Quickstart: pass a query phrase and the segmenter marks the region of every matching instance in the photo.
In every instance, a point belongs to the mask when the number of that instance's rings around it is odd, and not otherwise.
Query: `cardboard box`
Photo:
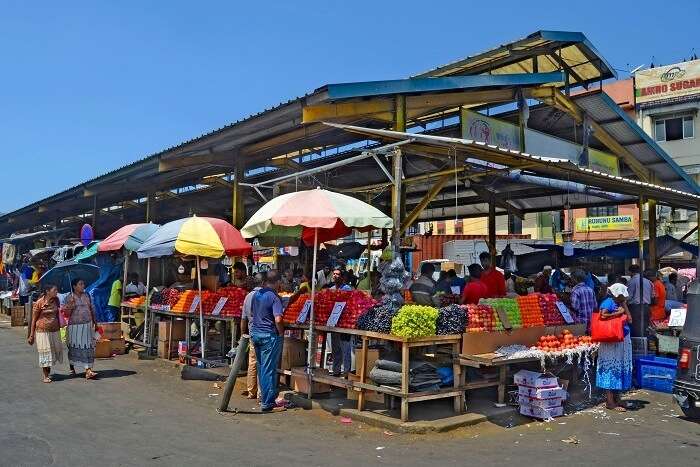
[[[157,350],[157,354],[159,358],[168,360],[172,357],[175,352],[177,348],[172,341],[158,341]]]
[[[17,307],[12,307],[11,312],[11,326],[15,327],[20,326],[24,326],[25,322],[25,310],[24,306],[15,306]]]
[[[368,402],[372,402],[381,404],[385,404],[385,398],[383,393],[379,393],[375,391],[365,390],[365,400]],[[360,393],[358,389],[348,388],[346,398],[350,400],[358,400]],[[348,380],[353,381],[359,381],[359,376],[353,373],[348,373]]]
[[[463,266],[462,264],[454,262],[442,262],[441,265],[441,270],[444,271],[448,271],[452,269],[454,269],[457,275],[461,275],[462,274]]]
[[[111,351],[112,355],[122,355],[126,353],[126,343],[124,339],[111,339],[110,342]]]
[[[535,418],[543,419],[547,419],[561,416],[564,414],[564,410],[562,406],[550,408],[545,408],[533,406],[520,405],[520,413],[523,415]]]
[[[294,367],[298,367],[304,365],[306,362],[306,341],[290,337],[284,337],[284,340],[280,365],[280,368],[284,370],[288,370]]]
[[[514,376],[514,383],[519,386],[525,386],[538,389],[545,388],[560,388],[559,382],[557,377],[551,374],[540,373],[527,370],[519,370]]]
[[[581,335],[585,334],[585,325],[579,324],[580,325],[562,326],[550,326],[526,328],[514,329],[510,332],[468,332],[463,334],[461,354],[466,355],[477,355],[493,352],[502,346],[516,344],[520,344],[528,346],[535,345],[541,336],[552,334],[558,335],[565,329],[569,330],[575,335]]]
[[[111,340],[120,339],[122,338],[121,322],[103,322],[98,324],[103,330],[102,338]]]
[[[532,398],[541,399],[556,398],[567,399],[568,395],[567,391],[563,387],[549,388],[539,388],[541,389],[525,386],[518,386],[518,395],[527,396]]]
[[[108,358],[112,357],[111,344],[110,340],[106,339],[101,339],[96,342],[95,351],[95,358]]]
[[[546,398],[542,399],[529,397],[524,395],[518,395],[518,401],[519,405],[524,406],[536,407],[548,409],[551,408],[561,407],[563,403],[563,398]]]
[[[158,322],[158,341],[162,342],[169,341],[175,341],[184,340],[186,330],[185,321],[181,319],[174,319],[171,327],[171,320],[164,320]]]
[[[309,391],[308,378],[305,367],[291,369],[292,388],[295,392],[307,394]],[[314,394],[327,393],[331,392],[331,386],[325,383],[313,382],[312,390]],[[316,374],[322,375],[323,374],[327,375],[328,374],[327,370],[319,369],[315,369]]]

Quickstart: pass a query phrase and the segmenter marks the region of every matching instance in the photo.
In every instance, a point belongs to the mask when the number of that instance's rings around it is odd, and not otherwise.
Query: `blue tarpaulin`
[[[96,318],[98,322],[115,322],[118,316],[113,316],[107,307],[112,285],[115,280],[122,276],[123,259],[114,264],[109,254],[98,254],[94,259],[96,264],[99,268],[100,274],[98,279],[86,289],[90,295],[95,309]]]
[[[588,257],[593,256],[600,257],[623,258],[637,258],[639,255],[639,245],[638,241],[632,241],[599,248],[590,249],[582,248],[574,248],[574,253],[573,257]],[[687,251],[695,256],[698,256],[698,247],[685,242],[679,242],[673,237],[669,235],[665,235],[656,238],[657,252],[669,254],[681,250]],[[530,248],[546,250],[556,250],[563,255],[563,247],[558,245],[550,244],[527,244]],[[648,240],[644,240],[644,250],[648,252]]]

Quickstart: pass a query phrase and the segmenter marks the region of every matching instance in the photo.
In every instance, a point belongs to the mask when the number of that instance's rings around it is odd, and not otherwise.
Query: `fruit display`
[[[529,294],[531,295],[519,296],[518,295],[517,300],[520,311],[522,323],[522,327],[527,328],[531,327],[544,326],[544,321],[541,309],[540,308],[540,300],[538,294]]]
[[[191,290],[186,290],[180,294],[180,296],[176,304],[171,307],[171,311],[175,312],[188,313],[192,304],[194,300],[197,295],[197,291]]]
[[[300,313],[304,306],[306,301],[311,297],[307,294],[302,294],[293,302],[288,305],[284,312],[283,317],[283,322],[289,324],[297,323],[296,322]]]
[[[377,303],[377,302],[364,292],[356,290],[349,292],[350,296],[346,303],[345,307],[336,326],[344,328],[355,328],[359,316]]]
[[[545,325],[550,326],[555,326],[564,325],[565,323],[564,319],[557,306],[557,301],[559,300],[556,294],[537,294],[539,298],[539,303]]]
[[[481,299],[480,304],[488,305],[495,310],[493,311],[500,309],[504,311],[508,317],[510,324],[513,329],[518,329],[522,327],[522,323],[519,305],[515,299],[511,298],[493,298],[491,299]],[[495,331],[503,331],[504,327],[497,312],[494,315],[496,322]]]
[[[536,346],[531,346],[531,350],[539,350],[545,352],[559,352],[568,349],[572,349],[583,346],[590,346],[592,341],[590,336],[581,336],[577,337],[572,334],[571,331],[565,329],[560,336],[550,335],[541,336]]]
[[[467,307],[467,332],[494,332],[496,325],[496,320],[494,310],[490,306],[481,304],[477,305],[469,304]]]
[[[227,300],[221,311],[221,316],[228,317],[241,317],[243,303],[248,292],[247,290],[239,287],[231,286],[219,288],[217,291],[218,297],[227,297]]]
[[[439,309],[436,324],[436,334],[441,335],[462,334],[465,330],[467,322],[467,311],[465,305],[459,305],[453,304]]]
[[[136,296],[138,297],[133,297],[128,299],[123,302],[126,306],[134,307],[138,307],[145,304],[146,298],[145,296]]]
[[[358,329],[380,333],[388,334],[391,332],[392,324],[392,320],[398,311],[393,306],[393,302],[389,300],[385,300],[371,307],[359,316],[356,323],[356,328]]]
[[[153,293],[151,297],[150,304],[158,306],[172,308],[176,304],[180,297],[180,293],[177,289],[171,288],[166,288],[164,289]]]
[[[436,323],[438,315],[438,309],[433,307],[411,304],[402,306],[392,320],[391,333],[398,336],[408,338],[414,338],[436,335]]]

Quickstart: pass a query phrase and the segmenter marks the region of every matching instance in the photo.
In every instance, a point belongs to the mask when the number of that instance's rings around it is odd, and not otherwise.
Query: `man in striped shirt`
[[[586,274],[582,269],[577,269],[572,273],[572,277],[576,283],[576,285],[573,289],[571,295],[571,301],[572,307],[578,317],[580,322],[586,324],[586,332],[589,333],[590,329],[591,314],[596,309],[597,305],[595,294],[592,288],[586,285]]]

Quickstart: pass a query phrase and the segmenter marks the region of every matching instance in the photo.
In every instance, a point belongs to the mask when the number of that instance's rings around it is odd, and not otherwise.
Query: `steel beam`
[[[486,199],[493,199],[493,202],[498,206],[504,209],[509,213],[521,219],[525,218],[522,210],[504,199],[499,197],[496,193],[492,191],[482,187],[471,185],[471,189],[480,196]]]
[[[421,213],[452,178],[454,171],[450,173],[445,174],[440,178],[438,179],[430,190],[412,210],[406,215],[405,219],[401,222],[400,227],[399,235],[403,235],[408,228],[417,220]]]

